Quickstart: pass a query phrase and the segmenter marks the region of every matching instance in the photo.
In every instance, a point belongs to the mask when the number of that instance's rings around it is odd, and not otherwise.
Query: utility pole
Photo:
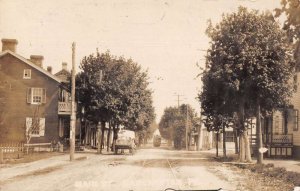
[[[185,139],[186,145],[186,150],[190,150],[189,149],[188,145],[189,147],[188,142],[188,106],[186,103],[186,133],[185,137],[186,135]]]
[[[181,98],[180,97],[184,96],[185,95],[181,95],[177,93],[175,93],[175,95],[177,98],[177,103],[178,109],[180,105],[180,101],[183,101],[179,99]]]
[[[99,122],[97,126],[98,134],[98,144],[97,153],[100,154],[102,153],[102,146],[104,142],[103,143],[105,127],[105,123],[101,122],[101,126],[99,126]],[[98,74],[97,72],[96,79],[97,77],[96,82],[99,87],[100,86],[102,82],[103,76],[103,72],[101,69]]]
[[[71,75],[72,79],[71,92],[71,112],[70,129],[70,161],[72,161],[74,160],[75,144],[75,133],[76,119],[75,102],[75,47],[76,45],[74,41],[72,44],[72,71]]]
[[[201,103],[200,105],[200,124],[197,130],[198,134],[197,147],[197,151],[200,151],[202,148],[202,113],[201,115],[202,110]]]

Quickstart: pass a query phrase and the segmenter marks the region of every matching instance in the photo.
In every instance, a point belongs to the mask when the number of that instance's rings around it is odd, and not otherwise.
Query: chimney
[[[47,70],[51,75],[52,73],[52,68],[53,67],[49,66],[48,65]]]
[[[67,63],[65,62],[63,62],[62,65],[62,70],[64,70],[68,71],[67,67]]]
[[[44,57],[40,55],[31,55],[30,57],[30,61],[34,63],[36,65],[42,68],[43,66],[43,62],[42,64]]]
[[[2,39],[2,51],[9,50],[13,52],[16,52],[16,47],[18,43],[19,42],[15,39]]]

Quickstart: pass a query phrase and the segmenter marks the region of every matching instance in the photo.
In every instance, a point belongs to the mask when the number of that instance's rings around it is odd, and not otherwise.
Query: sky
[[[150,87],[153,91],[153,100],[156,113],[156,121],[159,122],[165,108],[171,106],[177,106],[179,95],[180,104],[190,104],[199,114],[200,104],[196,98],[202,86],[201,79],[197,76],[201,72],[197,65],[204,66],[205,60],[205,53],[209,46],[209,39],[205,33],[209,18],[215,24],[221,21],[222,14],[235,12],[240,5],[251,9],[270,10],[280,7],[280,0],[166,0],[162,1],[156,0],[60,0],[0,0],[0,38],[10,38],[18,40],[17,53],[26,58],[32,55],[44,55],[43,67],[53,66],[53,73],[60,71],[62,62],[67,62],[70,70],[72,61],[72,42],[76,42],[76,66],[78,67],[82,58],[96,52],[97,48],[101,52],[108,50],[114,55],[132,59],[142,66],[143,70],[148,71],[149,75]]]

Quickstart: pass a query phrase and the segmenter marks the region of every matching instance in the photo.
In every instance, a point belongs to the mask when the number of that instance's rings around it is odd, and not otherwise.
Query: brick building
[[[47,67],[47,70],[43,69],[43,56],[35,55],[30,56],[29,60],[16,53],[18,40],[12,39],[2,39],[2,52],[0,52],[0,142],[26,142],[26,133],[35,120],[38,119],[38,128],[31,132],[32,137],[30,143],[43,143],[55,141],[60,141],[64,139],[69,135],[64,132],[69,131],[69,124],[71,111],[70,94],[67,87],[58,76],[52,75],[52,67]]]

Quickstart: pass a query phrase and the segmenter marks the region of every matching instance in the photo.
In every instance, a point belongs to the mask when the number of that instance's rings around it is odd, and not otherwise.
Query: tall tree
[[[98,125],[99,121],[102,125],[102,136],[104,133],[105,122],[114,130],[114,140],[121,124],[126,128],[135,131],[148,128],[154,119],[154,109],[152,105],[152,93],[148,87],[149,83],[148,82],[147,72],[143,71],[139,65],[130,59],[126,60],[125,58],[113,56],[107,51],[107,52],[101,54],[97,52],[96,55],[91,55],[83,58],[80,67],[82,70],[77,77],[77,86],[79,93],[78,98],[83,108],[85,107],[87,119]],[[103,135],[102,137],[101,146],[103,142]]]
[[[167,107],[166,109],[165,107],[164,113],[159,123],[159,130],[162,137],[167,140],[172,141],[174,138],[174,134],[173,130],[175,119],[177,118],[178,112],[178,108],[174,107]]]
[[[178,108],[179,107],[167,107],[164,111],[164,113],[159,123],[159,129],[160,133],[163,138],[173,142],[176,149],[181,149],[186,143],[186,129],[189,134],[191,131],[192,127],[196,127],[197,121],[195,110],[189,105],[183,104]]]
[[[203,121],[208,131],[212,131],[216,133],[217,136],[216,141],[216,148],[218,149],[218,141],[219,133],[223,133],[223,156],[226,157],[225,138],[224,140],[225,134],[225,129],[228,128],[230,123],[231,123],[233,114],[235,110],[237,104],[235,99],[232,99],[233,95],[233,91],[232,87],[228,87],[224,84],[222,80],[216,80],[214,75],[216,74],[211,70],[205,70],[202,77],[203,83],[203,90],[198,96],[199,100],[202,104],[202,115],[206,116]],[[218,150],[216,153],[218,157]]]
[[[208,51],[207,60],[207,71],[204,72],[204,81],[211,80],[211,84],[221,84],[224,93],[217,92],[217,99],[225,99],[225,104],[229,104],[233,109],[228,111],[229,116],[232,116],[232,111],[237,111],[238,117],[238,127],[242,142],[240,149],[240,161],[251,161],[250,149],[250,145],[245,124],[247,118],[255,115],[255,111],[260,108],[263,114],[272,111],[273,109],[287,105],[288,99],[291,95],[292,91],[289,81],[293,73],[294,64],[291,55],[291,49],[287,39],[284,33],[280,28],[278,23],[274,21],[273,17],[269,12],[261,13],[254,10],[248,11],[247,8],[239,7],[238,12],[224,15],[221,22],[214,26],[210,22],[207,33],[211,40],[211,45]],[[208,101],[202,100],[202,104],[212,104]],[[204,99],[213,99],[206,96]],[[260,116],[256,119],[260,121]],[[205,94],[205,88],[202,94]],[[225,94],[231,96],[223,96]],[[221,111],[226,112],[227,110]]]

